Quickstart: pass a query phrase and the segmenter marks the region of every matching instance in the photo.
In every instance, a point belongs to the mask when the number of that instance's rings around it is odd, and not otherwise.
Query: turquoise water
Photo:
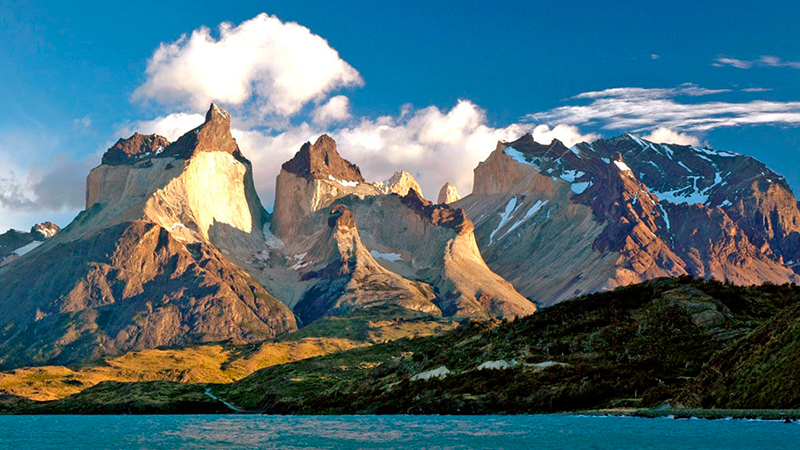
[[[496,416],[191,416],[0,416],[0,448],[7,449],[180,449],[323,448],[337,449],[360,448],[471,448],[514,449],[518,448],[553,449],[773,449],[800,448],[800,425],[772,421],[669,419],[647,419],[616,417],[591,417],[560,415]]]

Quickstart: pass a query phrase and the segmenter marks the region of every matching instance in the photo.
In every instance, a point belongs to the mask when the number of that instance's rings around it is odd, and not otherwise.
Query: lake
[[[775,421],[676,419],[650,419],[623,417],[600,417],[565,415],[490,416],[319,416],[188,415],[184,416],[0,416],[0,448],[19,449],[187,449],[318,448],[342,449],[353,448],[460,448],[611,449],[763,449],[796,448],[800,439],[800,424]]]

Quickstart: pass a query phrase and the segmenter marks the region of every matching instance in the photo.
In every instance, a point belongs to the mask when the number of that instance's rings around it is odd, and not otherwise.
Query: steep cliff
[[[744,285],[797,280],[795,273],[783,262],[782,253],[793,251],[787,243],[778,251],[771,250],[765,236],[773,236],[773,242],[791,243],[793,234],[770,227],[768,220],[756,229],[736,218],[744,205],[774,202],[778,194],[761,201],[751,201],[755,191],[740,187],[777,184],[773,191],[792,196],[775,175],[752,158],[714,150],[649,143],[629,135],[568,148],[556,140],[545,146],[527,135],[511,143],[500,142],[493,153],[475,169],[475,186],[473,194],[456,203],[475,221],[479,246],[489,266],[514,284],[524,294],[550,304],[583,293],[602,290],[664,276],[690,275],[725,280]],[[782,214],[773,214],[775,223],[791,223],[797,201],[782,201]],[[757,216],[761,210],[752,208],[746,213]]]
[[[204,123],[167,146],[164,137],[135,135],[114,145],[87,178],[87,208],[68,227],[28,254],[0,268],[0,307],[5,313],[0,321],[3,330],[1,367],[25,364],[72,363],[131,350],[225,340],[254,342],[297,328],[292,312],[234,263],[238,255],[248,255],[266,249],[262,228],[267,218],[253,186],[251,167],[230,135],[230,118],[227,112],[212,104]]]
[[[353,267],[385,276],[390,272],[412,284],[429,286],[435,296],[425,295],[444,315],[476,317],[517,317],[533,313],[536,309],[533,303],[516,292],[510,284],[495,274],[485,265],[475,242],[472,224],[460,210],[441,205],[433,205],[422,198],[416,182],[408,173],[399,172],[387,182],[369,183],[364,180],[358,168],[339,155],[332,139],[324,135],[314,144],[305,144],[290,162],[285,163],[277,179],[276,198],[272,227],[281,248],[274,248],[262,266],[264,282],[291,306],[302,309],[304,318],[330,314],[325,305],[335,305],[337,301],[332,299],[314,302],[308,296],[317,296],[322,279],[328,279],[329,271],[320,271],[318,267],[342,267],[341,258],[314,251],[330,245],[326,223],[330,209],[344,204],[355,219],[352,232],[358,236],[358,251]],[[353,304],[367,304],[372,297],[384,294],[381,285],[361,282],[355,292],[365,300],[347,300]],[[312,313],[309,305],[318,310]],[[410,308],[420,309],[419,304]]]

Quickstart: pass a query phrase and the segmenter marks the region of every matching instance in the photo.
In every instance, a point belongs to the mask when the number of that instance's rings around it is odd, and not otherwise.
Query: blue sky
[[[84,176],[111,143],[137,129],[153,132],[190,127],[209,100],[216,100],[234,113],[237,140],[254,165],[261,198],[269,207],[276,168],[304,142],[325,131],[335,135],[343,154],[362,166],[368,178],[381,179],[402,168],[419,177],[429,199],[443,181],[453,181],[466,193],[471,187],[471,168],[492,150],[496,141],[547,123],[549,130],[538,129],[542,139],[614,136],[629,130],[645,137],[664,125],[671,130],[669,136],[755,156],[786,177],[796,192],[800,187],[800,31],[800,3],[796,2],[627,2],[302,2],[137,2],[135,7],[112,2],[34,3],[4,1],[0,7],[0,102],[0,156],[7,163],[0,167],[0,229],[27,228],[35,222],[51,218],[64,226],[81,207]],[[242,56],[212,65],[214,78],[192,72],[180,64],[220,56]],[[313,73],[309,87],[284,89],[272,81],[281,76]],[[160,65],[152,63],[161,44],[173,48]],[[308,29],[308,33],[294,40],[290,21]],[[207,27],[204,41],[194,47],[189,38]],[[175,80],[196,80],[193,93]],[[227,38],[218,26],[230,22]],[[244,86],[246,92],[237,94],[229,89]]]

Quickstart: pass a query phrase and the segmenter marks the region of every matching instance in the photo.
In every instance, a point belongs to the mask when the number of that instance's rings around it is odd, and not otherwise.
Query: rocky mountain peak
[[[224,109],[212,103],[206,115],[205,122],[196,128],[188,132],[166,148],[159,156],[187,159],[200,152],[223,152],[233,154],[238,160],[245,161],[235,140],[232,136],[230,127],[231,123],[230,114]]]
[[[49,239],[56,235],[61,229],[59,226],[51,222],[47,221],[42,223],[37,224],[32,227],[30,233],[34,235],[35,238],[40,238],[44,240]]]
[[[407,194],[401,198],[403,204],[434,225],[443,227],[453,229],[459,232],[467,231],[471,231],[473,227],[471,222],[465,215],[463,209],[450,207],[449,205],[433,204],[429,201],[425,200],[420,194],[413,190],[409,190]]]
[[[461,196],[458,191],[456,186],[448,182],[441,188],[439,192],[437,202],[439,204],[449,204],[457,201],[461,199]]]
[[[135,132],[132,136],[126,139],[121,138],[102,156],[102,164],[109,165],[118,165],[134,163],[160,154],[170,143],[167,139],[156,134],[146,135]]]
[[[549,144],[543,144],[535,141],[533,137],[529,132],[518,139],[508,144],[509,146],[514,148],[531,157],[551,157],[556,158],[565,152],[569,150],[562,142],[557,139],[553,139]]]
[[[384,182],[378,182],[374,184],[382,193],[387,194],[395,193],[401,196],[405,196],[412,189],[424,197],[421,188],[413,176],[409,173],[405,171],[400,171],[394,173],[390,179]]]
[[[230,127],[230,115],[228,111],[224,109],[213,103],[212,102],[209,109],[206,114],[205,119],[205,123],[216,122],[223,126],[227,126],[228,130]]]
[[[283,164],[283,170],[306,178],[323,179],[328,179],[333,181],[363,183],[365,182],[358,166],[342,158],[338,152],[335,141],[329,135],[321,135],[313,145],[307,141],[292,159]]]

